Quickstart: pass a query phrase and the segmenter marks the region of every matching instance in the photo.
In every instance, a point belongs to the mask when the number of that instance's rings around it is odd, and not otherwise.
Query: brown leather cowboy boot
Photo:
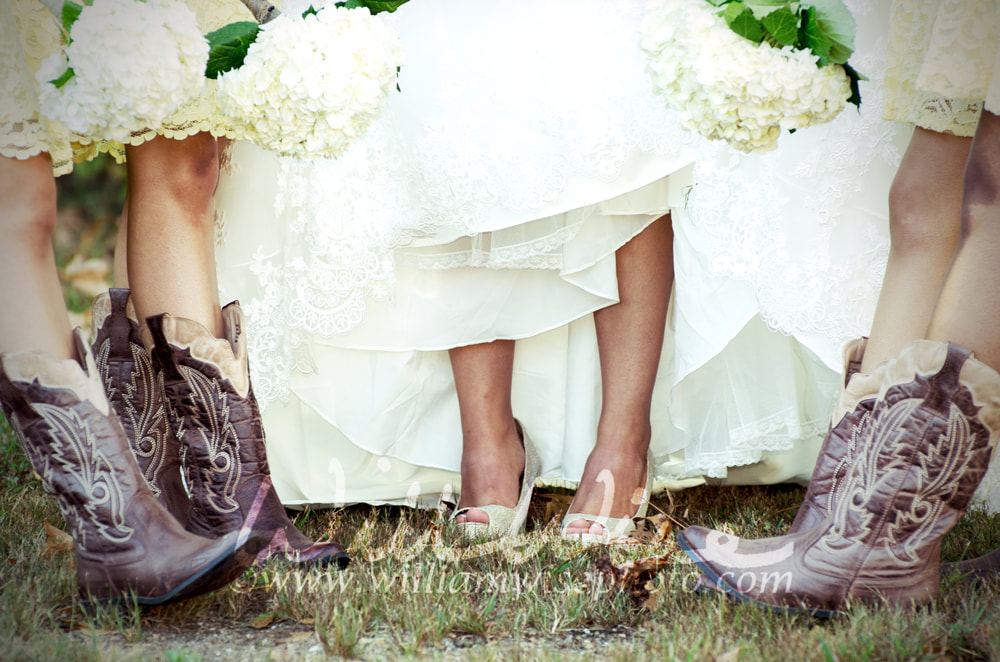
[[[1000,547],[984,555],[971,559],[946,564],[942,566],[942,575],[946,576],[952,573],[957,573],[972,579],[984,579],[997,576],[1000,572]]]
[[[857,453],[859,441],[870,421],[882,374],[885,369],[885,362],[879,364],[869,373],[859,372],[869,339],[863,337],[848,342],[843,348],[843,384],[838,395],[828,431],[817,457],[817,461],[804,498],[786,535],[813,528],[821,523],[835,506],[837,500],[842,494],[843,482]],[[740,540],[741,552],[746,553],[766,552],[771,546],[774,538]],[[695,586],[700,591],[715,591],[715,583],[700,575]]]
[[[715,586],[738,599],[784,610],[798,610],[829,617],[853,601],[868,603],[921,604],[937,596],[939,589],[939,555],[941,539],[962,516],[987,467],[1000,430],[1000,374],[970,356],[968,351],[950,344],[920,341],[908,345],[887,367],[869,425],[835,507],[820,526],[749,545],[737,537],[697,526],[678,533],[680,545]]]
[[[843,350],[844,364],[844,385],[838,396],[828,432],[819,452],[814,470],[805,496],[788,533],[811,528],[822,522],[839,495],[839,490],[856,453],[858,439],[868,424],[878,390],[880,377],[884,363],[876,367],[871,374],[860,373],[860,367],[867,344],[867,338],[859,338],[846,344]]]
[[[0,404],[46,490],[56,497],[75,543],[77,584],[85,603],[131,601],[150,606],[190,597],[224,586],[250,565],[263,543],[259,536],[237,531],[215,541],[189,534],[152,496],[129,448],[128,443],[98,379],[94,361],[77,328],[74,338],[80,360],[56,360],[39,350],[0,354]]]
[[[108,293],[99,295],[94,301],[92,315],[94,357],[109,401],[117,414],[138,464],[150,489],[160,502],[184,527],[187,523],[190,502],[181,473],[180,445],[170,430],[160,389],[147,351],[138,337],[138,322],[127,289],[111,289]]]
[[[272,485],[266,454],[262,422],[250,381],[246,343],[242,333],[243,317],[238,303],[234,302],[222,310],[225,337],[219,340],[198,322],[163,314],[148,318],[141,332],[144,338],[151,338],[153,365],[160,374],[171,425],[184,450],[183,462],[192,502],[188,530],[205,536],[220,535],[245,526],[272,538],[270,545],[259,553],[259,561],[281,558],[294,562],[338,563],[343,568],[350,560],[345,550],[336,542],[315,543],[298,531],[290,520]]]

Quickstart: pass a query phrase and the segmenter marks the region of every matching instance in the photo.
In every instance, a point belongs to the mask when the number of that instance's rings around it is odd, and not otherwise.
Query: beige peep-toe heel
[[[616,539],[623,538],[636,529],[635,519],[645,517],[651,493],[654,468],[654,459],[651,451],[647,451],[647,469],[642,498],[634,515],[630,517],[618,518],[574,512],[568,513],[563,517],[561,526],[560,535],[562,539],[587,545],[606,544]],[[578,520],[600,524],[604,531],[600,534],[584,533],[569,533],[567,529],[571,523]]]
[[[467,507],[456,510],[451,517],[453,522],[459,516],[473,509],[485,512],[489,517],[489,523],[473,522],[454,522],[456,526],[466,540],[479,541],[494,539],[508,535],[515,535],[522,531],[526,521],[534,483],[540,472],[541,464],[537,451],[523,427],[517,421],[517,426],[522,438],[525,454],[525,467],[522,475],[521,490],[517,504],[512,508],[495,504]]]

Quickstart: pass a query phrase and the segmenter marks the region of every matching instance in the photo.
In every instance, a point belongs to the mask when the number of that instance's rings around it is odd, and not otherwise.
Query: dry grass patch
[[[827,622],[780,614],[689,591],[696,572],[670,537],[655,539],[672,525],[705,524],[752,536],[780,534],[790,523],[804,490],[792,487],[754,488],[703,487],[656,499],[654,511],[667,515],[651,528],[650,543],[586,549],[559,539],[556,521],[565,493],[538,494],[527,534],[495,542],[466,545],[440,512],[363,506],[298,514],[298,524],[312,536],[338,538],[352,553],[355,562],[346,571],[275,564],[249,571],[230,587],[207,596],[162,608],[79,610],[70,553],[46,553],[45,523],[65,527],[52,498],[44,494],[5,425],[0,428],[0,467],[5,477],[0,496],[0,631],[6,660],[159,660],[189,662],[212,659],[271,660],[377,659],[568,660],[702,659],[727,660],[813,659],[830,660],[998,659],[1000,655],[1000,580],[972,587],[957,577],[945,577],[938,603],[918,610],[858,606],[847,617]],[[950,561],[1000,546],[1000,518],[973,511],[945,540],[942,557]],[[620,591],[606,568],[654,556],[662,567],[649,584],[650,594],[638,609],[631,593]]]

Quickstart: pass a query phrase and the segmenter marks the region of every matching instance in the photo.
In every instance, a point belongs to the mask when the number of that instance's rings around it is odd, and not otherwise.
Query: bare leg
[[[492,504],[512,507],[517,503],[520,487],[519,477],[523,471],[525,460],[524,450],[515,426],[511,403],[514,341],[500,340],[494,342],[455,348],[449,352],[458,395],[463,437],[463,451],[461,468],[462,486],[459,508]],[[470,510],[467,515],[457,517],[458,522],[466,521],[488,523],[490,518],[484,511]]]
[[[129,288],[129,283],[127,269],[127,250],[128,246],[127,242],[128,228],[128,209],[129,201],[127,197],[120,217],[114,252],[113,271],[113,280],[115,288]]]
[[[597,442],[589,457],[570,511],[620,518],[631,516],[636,510],[645,480],[647,456],[651,435],[650,419],[651,399],[663,342],[668,303],[673,281],[672,230],[670,217],[665,215],[617,251],[617,268],[620,303],[594,313],[602,375],[602,411],[598,426]],[[602,533],[602,525],[578,519],[567,527],[567,533]]]
[[[56,218],[56,189],[52,172],[52,163],[47,154],[24,160],[0,157],[0,282],[0,352],[28,349],[40,349],[59,359],[75,357],[70,334],[70,326],[57,273],[51,240]]]
[[[139,146],[127,148],[129,192],[127,213],[128,279],[139,319],[163,313],[198,321],[217,337],[221,332],[221,318],[214,257],[214,192],[218,181],[219,163],[217,140],[209,134],[200,133],[182,140],[173,140],[159,136]]]
[[[931,340],[950,341],[973,350],[977,358],[995,369],[1000,369],[1000,117],[984,110],[974,138],[966,171],[959,247],[945,281],[927,336]]]
[[[862,366],[863,372],[895,355],[910,342],[924,337],[943,279],[956,247],[961,223],[962,171],[969,153],[970,139],[925,130],[917,127],[890,190],[890,224],[891,246],[887,268]]]

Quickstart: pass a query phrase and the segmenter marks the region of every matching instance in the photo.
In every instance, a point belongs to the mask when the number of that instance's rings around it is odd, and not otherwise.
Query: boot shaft
[[[205,534],[229,531],[242,526],[261,486],[269,477],[261,418],[251,387],[245,343],[241,336],[242,320],[238,305],[232,304],[223,311],[226,338],[216,338],[203,326],[191,320],[162,315],[149,318],[141,333],[151,341],[154,367],[159,372],[171,428],[183,447],[185,476],[192,495],[191,528]]]
[[[120,548],[131,541],[136,530],[128,523],[127,510],[131,497],[146,486],[124,441],[123,433],[97,378],[95,363],[78,330],[74,337],[80,360],[55,360],[43,352],[29,351],[0,355],[0,404],[46,490],[55,495],[75,541],[84,553],[103,553]]]
[[[161,495],[161,483],[167,481],[169,489],[177,490],[180,472],[179,446],[169,433],[161,389],[151,363],[149,354],[138,335],[139,328],[128,290],[112,289],[107,294],[96,297],[93,308],[93,348],[97,367],[110,403],[118,416],[140,468],[152,493],[162,500],[167,495]]]
[[[817,457],[817,461],[805,496],[788,533],[793,533],[811,528],[821,523],[833,508],[842,491],[842,483],[857,453],[860,436],[868,425],[878,389],[880,366],[869,374],[859,372],[867,344],[867,338],[859,338],[848,343],[843,347],[844,381],[837,398],[829,429]]]
[[[295,528],[279,499],[271,481],[266,455],[264,433],[259,410],[250,382],[246,343],[242,333],[242,314],[237,302],[223,308],[224,338],[216,338],[203,326],[191,320],[163,315],[148,318],[141,333],[152,342],[154,367],[160,371],[170,422],[184,448],[184,467],[191,493],[192,508],[187,530],[203,535],[211,536],[245,527],[262,533],[272,541],[260,554],[261,561],[277,558],[299,563],[347,563],[347,553],[335,542],[315,543]]]
[[[952,528],[967,507],[986,470],[1000,430],[1000,386],[995,371],[972,358],[969,351],[956,346],[927,342],[912,343],[891,363],[882,384],[868,434],[863,439],[864,448],[844,486],[844,495],[834,512],[834,525],[824,543],[837,550],[847,540],[870,548],[868,566],[877,560],[880,575],[903,574],[928,561],[926,550]]]
[[[123,430],[105,395],[93,357],[78,328],[73,334],[79,360],[56,360],[42,352],[32,351],[0,354],[0,404],[46,490],[54,494],[74,539],[77,585],[84,600],[155,604],[186,598],[218,588],[240,575],[267,541],[250,531],[235,532],[213,541],[186,532],[152,495],[136,463]]]

